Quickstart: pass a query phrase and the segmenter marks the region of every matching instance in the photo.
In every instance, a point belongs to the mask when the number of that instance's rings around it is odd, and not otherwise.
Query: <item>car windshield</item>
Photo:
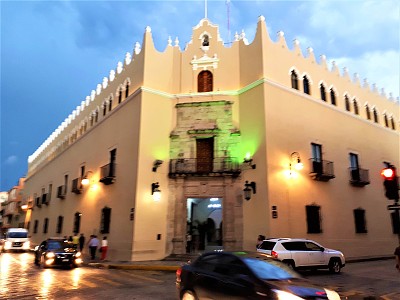
[[[285,280],[295,278],[301,278],[301,276],[284,265],[280,262],[272,260],[267,261],[253,258],[243,258],[243,260],[247,265],[260,279],[267,280]]]
[[[28,236],[27,232],[10,232],[7,234],[8,238],[27,238]]]
[[[53,250],[67,248],[72,248],[74,244],[63,241],[49,241],[48,244],[48,250]]]

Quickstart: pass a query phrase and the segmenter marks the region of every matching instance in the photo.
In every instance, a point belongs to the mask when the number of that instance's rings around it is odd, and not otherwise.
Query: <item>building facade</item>
[[[264,18],[260,16],[254,40],[249,44],[244,34],[238,35],[230,47],[224,46],[217,27],[206,18],[193,28],[192,40],[181,51],[178,39],[169,41],[164,52],[155,49],[150,28],[146,28],[142,45],[136,44],[133,54],[127,53],[124,63],[120,63],[29,158],[25,192],[30,208],[29,227],[33,242],[37,243],[49,236],[78,233],[106,235],[109,241],[109,260],[148,260],[161,259],[169,255],[208,250],[217,248],[254,250],[257,236],[262,233],[268,237],[305,237],[313,239],[328,247],[342,250],[347,257],[391,255],[397,241],[398,221],[386,208],[391,202],[385,198],[380,171],[386,161],[399,167],[399,104],[377,92],[376,88],[340,73],[336,66],[328,67],[324,55],[317,61],[311,48],[304,57],[297,41],[290,50],[282,32],[274,42],[268,34]],[[301,171],[294,167],[300,162],[305,166]]]
[[[24,184],[25,178],[19,178],[17,185],[13,186],[8,192],[2,192],[1,197],[3,198],[1,203],[2,213],[1,232],[3,233],[9,228],[23,228],[26,217],[26,212],[21,208],[21,204],[24,198]]]

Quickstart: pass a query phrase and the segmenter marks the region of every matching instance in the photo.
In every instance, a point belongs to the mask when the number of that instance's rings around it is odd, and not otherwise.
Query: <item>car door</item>
[[[289,242],[282,243],[282,244],[287,251],[290,252],[291,258],[295,263],[296,268],[297,267],[302,266],[307,266],[309,262],[309,254],[306,247],[304,242],[302,241],[291,241]],[[286,258],[284,259],[290,259],[288,258],[284,257]]]
[[[304,243],[307,250],[309,261],[309,265],[312,266],[319,266],[326,265],[324,248],[314,242],[308,241]]]

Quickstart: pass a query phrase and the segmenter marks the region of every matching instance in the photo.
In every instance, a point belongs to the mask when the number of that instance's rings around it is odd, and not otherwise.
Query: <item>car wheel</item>
[[[195,294],[195,293],[189,290],[186,290],[183,294],[181,298],[181,300],[196,300],[198,299]]]
[[[295,264],[293,260],[284,260],[283,263],[284,263],[290,268],[293,270],[295,270]]]
[[[341,263],[339,259],[331,259],[329,265],[329,270],[330,272],[335,274],[339,274],[341,270]]]

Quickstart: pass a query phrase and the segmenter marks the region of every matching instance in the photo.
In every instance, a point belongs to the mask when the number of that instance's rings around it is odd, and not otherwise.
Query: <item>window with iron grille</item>
[[[308,205],[306,206],[307,226],[307,233],[322,233],[321,225],[320,210],[320,206],[314,205]]]
[[[34,222],[34,227],[33,232],[36,233],[37,233],[39,222],[40,221],[36,220]]]
[[[101,220],[100,229],[101,233],[106,234],[104,233],[109,233],[110,229],[111,213],[111,208],[107,207],[104,207],[101,212]]]
[[[356,209],[354,209],[354,215],[355,227],[356,233],[367,233],[365,215],[365,210],[360,208]]]
[[[43,233],[47,233],[48,231],[48,229],[49,219],[47,218],[44,219],[43,229]]]
[[[58,216],[57,223],[56,233],[62,233],[63,223],[63,218],[65,217],[61,216]]]

